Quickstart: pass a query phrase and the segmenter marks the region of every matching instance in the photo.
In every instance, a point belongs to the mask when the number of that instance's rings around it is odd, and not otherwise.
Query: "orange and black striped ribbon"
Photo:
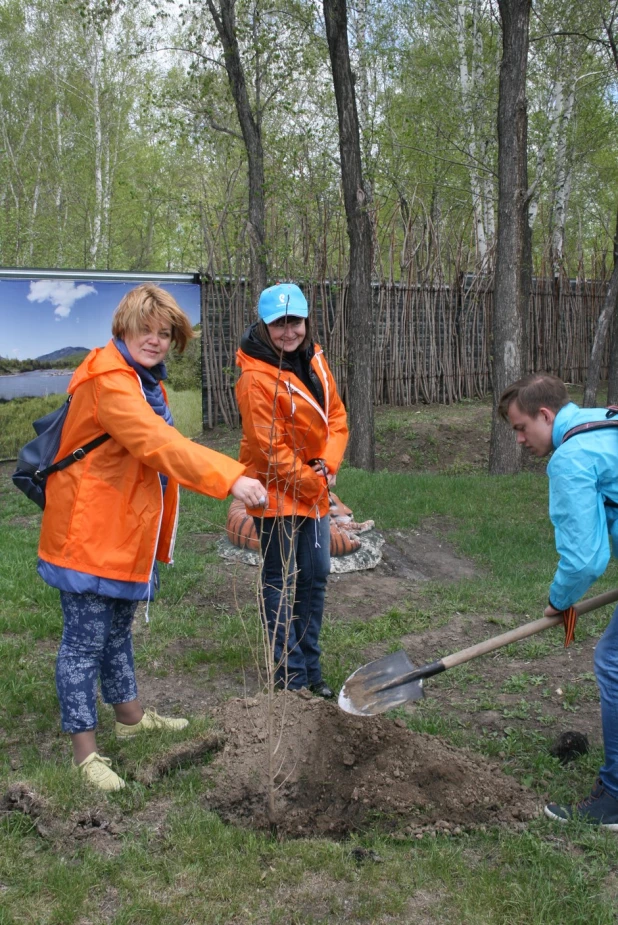
[[[575,607],[572,606],[562,611],[562,615],[565,632],[565,641],[564,646],[567,647],[574,641],[575,635],[575,629],[578,615]]]

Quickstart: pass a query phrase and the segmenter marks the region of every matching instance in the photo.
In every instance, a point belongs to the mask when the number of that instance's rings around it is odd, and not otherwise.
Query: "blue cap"
[[[262,291],[258,304],[258,318],[269,324],[286,315],[303,318],[308,318],[308,307],[307,300],[298,286],[290,283],[280,283]]]

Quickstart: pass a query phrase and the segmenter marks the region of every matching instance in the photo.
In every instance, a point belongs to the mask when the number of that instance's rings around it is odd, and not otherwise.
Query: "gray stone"
[[[382,535],[377,530],[373,529],[363,534],[355,534],[360,541],[361,545],[357,550],[347,555],[338,557],[331,557],[331,573],[339,574],[375,568],[382,559],[382,547],[385,541]],[[227,560],[238,562],[257,567],[259,563],[259,552],[239,548],[233,545],[226,536],[222,536],[217,542],[218,555]]]

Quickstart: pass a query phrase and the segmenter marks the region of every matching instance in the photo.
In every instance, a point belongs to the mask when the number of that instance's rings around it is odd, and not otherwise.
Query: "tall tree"
[[[350,425],[349,459],[352,466],[372,471],[375,465],[374,411],[373,406],[373,362],[375,327],[372,300],[372,227],[369,211],[369,198],[363,179],[359,125],[348,43],[346,0],[324,0],[323,5],[338,117],[342,184],[350,249],[347,315],[348,383],[348,401]]]
[[[614,291],[613,304],[612,328],[613,334],[610,343],[610,350],[607,400],[608,404],[618,404],[618,336],[616,332],[618,328],[618,280],[614,278],[618,276],[618,214],[617,221],[616,233],[614,241],[614,268],[606,300],[606,305],[610,304],[610,293],[613,285]],[[594,404],[596,404],[596,392],[595,399]]]
[[[262,106],[259,77],[256,89],[255,108],[251,106],[236,32],[235,11],[236,0],[207,0],[209,10],[216,27],[223,50],[226,70],[247,154],[249,190],[248,201],[248,228],[251,251],[251,287],[253,304],[257,304],[259,293],[267,286],[267,272],[265,233],[264,168],[264,153],[262,141]]]
[[[595,407],[600,374],[602,356],[612,316],[616,324],[615,316],[618,303],[618,214],[617,212],[613,252],[614,264],[603,306],[598,320],[592,347],[583,399],[583,407]],[[610,383],[615,375],[615,362],[612,367],[613,354],[610,363]],[[613,350],[618,342],[618,338],[614,338]],[[607,397],[610,402],[615,401],[615,394],[611,399]]]
[[[467,144],[470,166],[470,178],[479,267],[481,271],[487,271],[490,251],[493,246],[495,233],[493,177],[486,165],[486,151],[490,146],[490,139],[484,135],[486,115],[479,103],[479,98],[487,92],[484,70],[483,49],[482,13],[480,0],[458,0],[456,11],[457,44],[459,55],[459,73],[463,114],[467,128]],[[482,115],[479,119],[479,109]]]
[[[494,404],[490,449],[489,469],[491,474],[506,474],[518,472],[521,464],[521,450],[514,440],[509,428],[496,412],[499,397],[504,388],[522,375],[524,359],[524,328],[531,285],[531,242],[528,218],[527,125],[526,81],[531,0],[498,0],[502,27],[503,51],[500,69],[498,115],[498,215],[494,301],[492,377]]]
[[[214,275],[250,276],[249,160],[231,92],[223,47],[206,1],[165,5],[170,15],[150,21],[151,4],[132,0],[2,0],[0,10],[0,263],[174,270],[206,265]],[[372,192],[373,273],[395,281],[441,283],[478,268],[483,251],[492,259],[492,212],[497,174],[496,115],[500,28],[495,0],[399,0],[379,4],[363,0],[348,6],[348,36],[360,127],[364,193]],[[599,276],[610,261],[618,179],[618,122],[615,118],[616,68],[613,62],[615,0],[589,0],[568,6],[561,0],[536,0],[527,77],[531,200],[537,273],[552,266],[551,251],[565,274]],[[262,136],[264,216],[269,278],[339,279],[348,272],[349,247],[341,186],[338,129],[333,83],[316,17],[322,11],[305,0],[288,0],[274,7],[261,0],[234,0],[235,31],[250,106]]]
[[[600,374],[601,357],[604,348],[610,321],[613,315],[612,336],[610,347],[610,361],[608,391],[608,401],[614,403],[618,398],[618,248],[618,214],[617,212],[613,252],[614,262],[613,269],[603,307],[598,322],[592,349],[584,397],[584,407],[590,407],[596,404],[596,396]],[[601,24],[604,37],[599,40],[607,53],[614,67],[618,72],[618,32],[617,28],[618,4],[614,1],[609,6],[601,9]]]

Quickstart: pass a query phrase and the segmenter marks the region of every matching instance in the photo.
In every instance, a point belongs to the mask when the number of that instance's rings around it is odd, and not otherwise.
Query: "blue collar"
[[[570,402],[559,410],[554,420],[552,432],[552,440],[554,448],[558,448],[561,444],[566,433],[572,428],[581,424],[596,421],[600,421],[605,419],[607,415],[607,408],[579,408],[574,402]]]

